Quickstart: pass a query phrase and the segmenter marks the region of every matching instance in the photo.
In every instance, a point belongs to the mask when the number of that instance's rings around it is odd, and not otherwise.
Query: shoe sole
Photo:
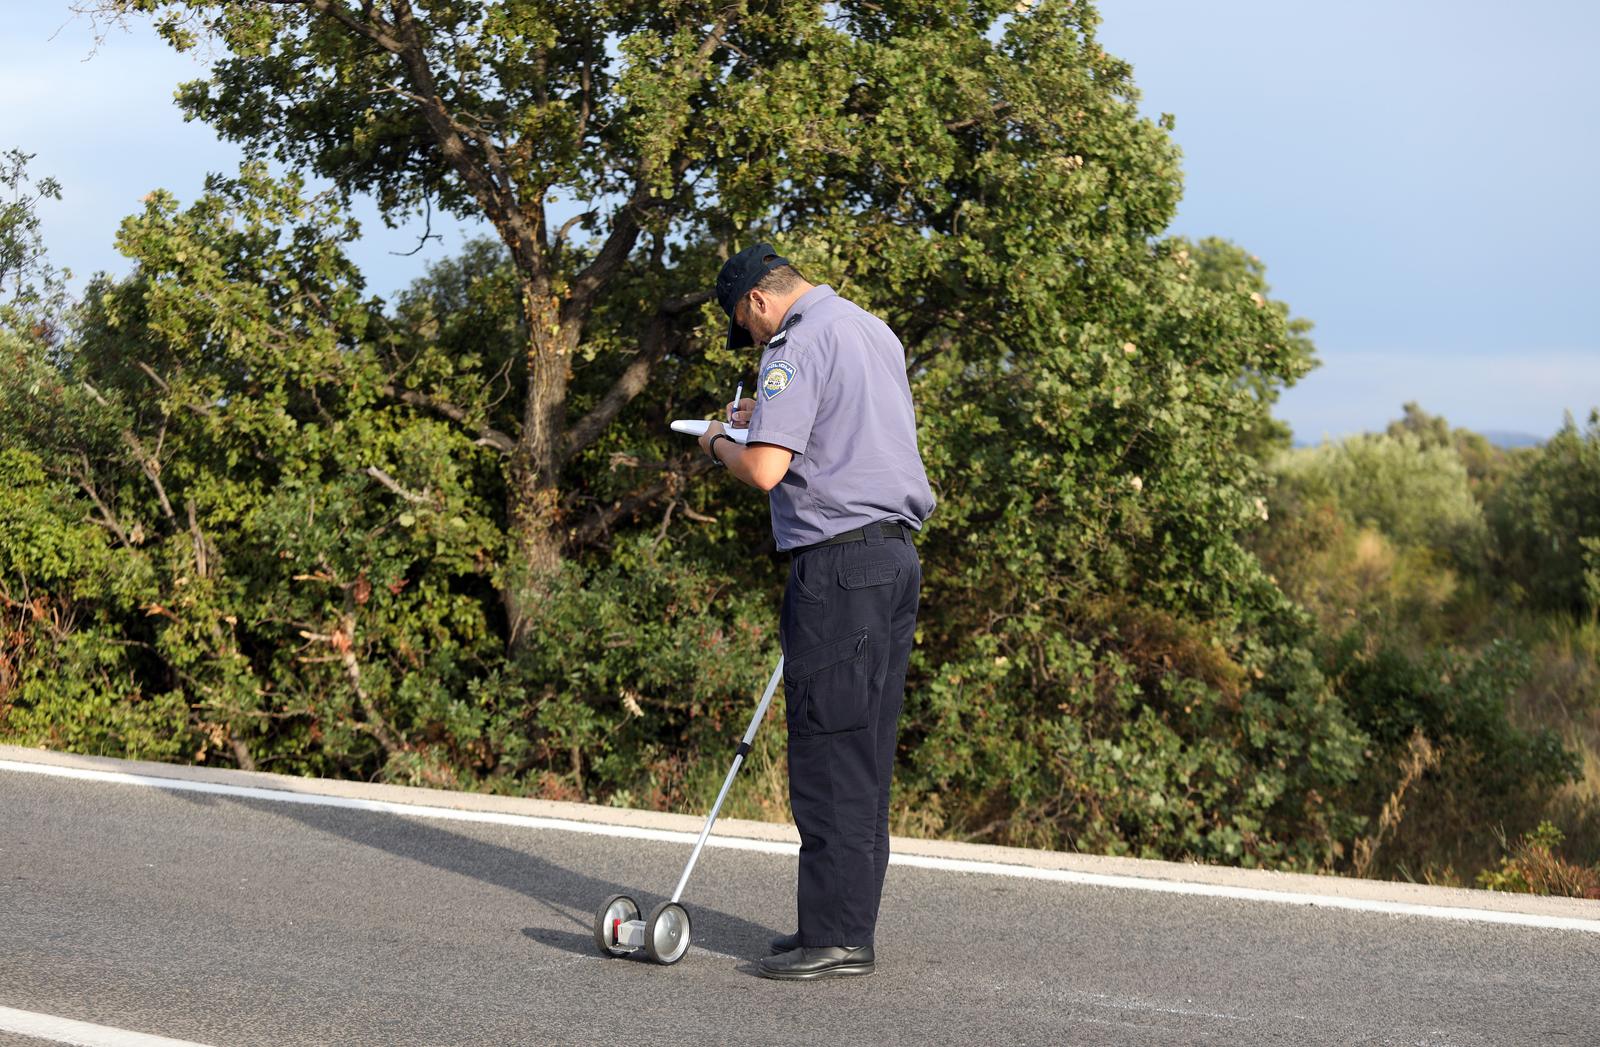
[[[875,963],[837,965],[813,971],[799,972],[789,972],[773,971],[758,964],[758,972],[761,977],[777,980],[816,980],[831,977],[870,975],[875,971]]]

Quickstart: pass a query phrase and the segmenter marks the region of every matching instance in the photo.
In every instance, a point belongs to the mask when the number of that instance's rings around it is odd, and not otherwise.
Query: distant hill
[[[1481,433],[1492,445],[1502,448],[1512,448],[1536,446],[1543,443],[1546,438],[1526,433],[1492,430]]]
[[[1522,432],[1495,430],[1485,430],[1480,433],[1494,446],[1505,449],[1539,446],[1548,438]],[[1320,441],[1312,441],[1296,439],[1293,443],[1294,448],[1304,448],[1317,446]]]

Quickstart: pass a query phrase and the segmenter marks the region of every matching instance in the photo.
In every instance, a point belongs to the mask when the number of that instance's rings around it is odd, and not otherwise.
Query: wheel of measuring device
[[[646,922],[644,936],[644,948],[647,955],[654,962],[665,965],[674,964],[683,958],[690,946],[690,921],[687,911],[677,903],[665,902],[655,908]]]
[[[594,924],[595,943],[603,954],[613,956],[624,956],[636,951],[637,946],[628,944],[627,924],[640,920],[640,909],[633,899],[625,895],[616,895],[607,900],[597,912]]]

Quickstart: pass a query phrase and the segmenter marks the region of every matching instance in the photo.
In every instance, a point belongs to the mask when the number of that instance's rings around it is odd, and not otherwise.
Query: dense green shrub
[[[12,742],[80,752],[106,752],[151,759],[188,760],[207,743],[190,718],[182,694],[149,686],[148,631],[137,627],[148,614],[155,588],[147,562],[118,555],[107,532],[86,519],[70,487],[49,477],[38,457],[21,449],[0,447],[0,532],[0,736]],[[107,619],[127,621],[133,628],[112,633],[102,628]],[[0,357],[0,366],[15,363],[15,358]],[[0,346],[6,346],[8,336],[0,331]]]
[[[1209,630],[1171,614],[1119,600],[1081,607],[1070,620],[1020,622],[1031,636],[1016,628],[978,639],[971,659],[955,664],[916,693],[913,716],[924,732],[910,774],[932,803],[930,828],[1036,846],[1065,846],[1087,851],[1294,868],[1327,867],[1362,822],[1336,802],[1336,795],[1359,771],[1363,738],[1304,651],[1284,645],[1252,655],[1259,667],[1246,668],[1210,637]]]
[[[1578,770],[1573,754],[1566,752],[1554,730],[1522,731],[1507,719],[1508,699],[1529,676],[1528,654],[1512,641],[1496,641],[1472,655],[1435,647],[1418,658],[1357,626],[1343,638],[1328,670],[1337,683],[1352,718],[1386,754],[1398,751],[1418,728],[1430,741],[1450,747],[1464,777],[1473,780],[1485,798],[1513,796],[1530,787],[1549,789],[1567,780]]]

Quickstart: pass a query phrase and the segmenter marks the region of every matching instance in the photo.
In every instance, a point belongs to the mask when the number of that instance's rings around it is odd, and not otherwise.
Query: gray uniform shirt
[[[935,505],[917,445],[915,417],[902,345],[889,326],[824,285],[807,292],[791,306],[780,329],[763,351],[748,442],[776,444],[795,454],[785,478],[769,492],[773,533],[779,551],[815,543],[875,521],[899,520],[919,530]]]

